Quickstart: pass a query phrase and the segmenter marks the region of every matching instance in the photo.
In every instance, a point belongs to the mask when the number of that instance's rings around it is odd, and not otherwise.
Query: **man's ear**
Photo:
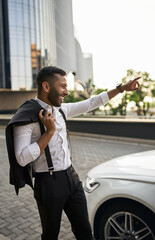
[[[50,89],[50,86],[48,82],[44,81],[42,84],[42,88],[44,91],[44,92],[48,93]]]

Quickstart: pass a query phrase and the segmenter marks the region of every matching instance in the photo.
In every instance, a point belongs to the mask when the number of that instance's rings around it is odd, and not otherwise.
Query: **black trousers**
[[[50,175],[49,172],[45,173],[36,173],[35,177],[34,196],[37,202],[38,207],[42,226],[42,240],[57,240],[60,228],[62,212],[64,210],[71,224],[72,230],[77,240],[93,240],[90,224],[88,218],[87,206],[84,192],[81,181],[80,181],[78,176],[72,166],[64,171],[54,172],[53,175]]]

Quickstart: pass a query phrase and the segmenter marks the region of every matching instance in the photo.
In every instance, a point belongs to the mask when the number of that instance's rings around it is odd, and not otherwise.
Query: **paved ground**
[[[33,198],[33,193],[30,187],[26,187],[20,190],[19,196],[16,196],[14,189],[8,182],[9,168],[7,155],[5,143],[4,130],[3,128],[0,128],[0,193],[0,240],[40,240],[41,229],[39,217],[35,201]],[[93,138],[75,136],[71,136],[71,144],[72,148],[73,164],[75,168],[78,172],[83,181],[88,170],[97,165],[105,161],[118,156],[126,154],[144,151],[154,149],[155,146],[133,143],[108,140]],[[69,221],[68,223],[67,216],[63,215],[60,234],[59,235],[59,240],[71,240],[75,239],[71,231]]]

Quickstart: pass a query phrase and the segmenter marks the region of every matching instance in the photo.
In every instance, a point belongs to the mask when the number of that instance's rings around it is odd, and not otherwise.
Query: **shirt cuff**
[[[108,92],[102,92],[100,95],[102,99],[103,105],[106,105],[109,101],[109,97],[107,93]]]
[[[31,145],[27,146],[27,148],[30,154],[34,161],[36,159],[40,156],[40,148],[37,142],[32,143]]]

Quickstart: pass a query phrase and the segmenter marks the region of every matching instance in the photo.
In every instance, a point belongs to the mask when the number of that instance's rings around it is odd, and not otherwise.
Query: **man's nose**
[[[69,93],[67,89],[65,89],[65,94],[66,96],[70,94]]]

